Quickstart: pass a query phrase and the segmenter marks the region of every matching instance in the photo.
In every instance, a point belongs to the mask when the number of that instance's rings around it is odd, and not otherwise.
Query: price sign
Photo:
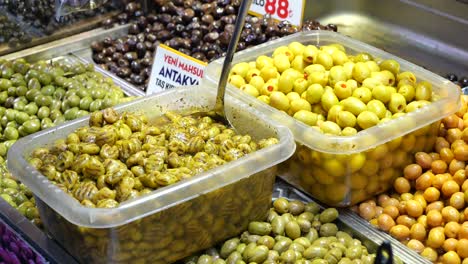
[[[149,94],[159,92],[179,86],[198,85],[203,76],[206,63],[189,56],[160,43],[155,53],[153,65],[146,94]]]
[[[303,15],[305,7],[305,0],[253,0],[250,9],[249,13],[256,16],[261,16],[269,14],[275,19],[280,20],[287,20],[292,24],[298,26],[302,26]]]

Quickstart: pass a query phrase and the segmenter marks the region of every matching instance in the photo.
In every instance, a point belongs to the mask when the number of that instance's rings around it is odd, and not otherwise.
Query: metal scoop
[[[225,111],[225,104],[224,100],[226,88],[232,61],[244,24],[247,13],[251,3],[251,0],[243,0],[240,6],[236,21],[233,34],[228,47],[221,72],[220,79],[218,85],[217,95],[215,104],[214,109],[206,112],[198,112],[191,115],[204,116],[208,115],[221,122],[232,127],[233,127],[229,120],[226,118]]]

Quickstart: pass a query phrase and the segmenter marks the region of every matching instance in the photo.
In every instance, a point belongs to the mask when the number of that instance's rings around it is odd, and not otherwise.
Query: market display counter
[[[371,1],[336,1],[312,0],[307,2],[306,15],[305,19],[314,18],[324,24],[334,24],[338,26],[338,32],[372,45],[423,67],[442,76],[452,73],[460,76],[459,80],[468,75],[468,52],[465,47],[468,40],[468,22],[462,14],[468,12],[468,5],[458,1],[450,1],[450,5],[442,6],[436,1],[426,0],[384,2],[378,5]],[[121,78],[116,73],[112,73],[101,63],[97,63],[93,57],[92,44],[107,39],[116,39],[127,36],[131,25],[123,25],[108,29],[99,28],[73,35],[80,31],[93,28],[104,19],[108,15],[76,25],[76,30],[68,29],[45,39],[33,40],[31,44],[36,46],[32,48],[13,53],[7,53],[7,48],[0,46],[0,54],[6,54],[1,59],[13,60],[23,58],[30,62],[53,59],[64,56],[80,62],[95,64],[96,71],[109,77],[129,95],[136,96],[145,96],[144,90],[138,88],[127,78]],[[26,219],[4,201],[0,200],[0,215],[5,223],[9,225],[42,256],[52,263],[78,263],[57,242]],[[418,263],[429,262],[388,234],[377,229],[357,214],[360,210],[340,209],[340,221],[346,225],[346,229],[362,240],[373,253],[383,241],[391,241],[395,253],[404,263]],[[274,190],[274,197],[283,197],[305,201],[311,201],[310,197],[277,178]]]

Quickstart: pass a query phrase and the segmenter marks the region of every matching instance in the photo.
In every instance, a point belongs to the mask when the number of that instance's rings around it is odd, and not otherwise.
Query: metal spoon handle
[[[229,43],[227,51],[223,65],[219,82],[215,107],[215,111],[218,113],[222,113],[222,116],[224,116],[224,97],[230,69],[233,57],[237,47],[247,14],[252,0],[243,0],[240,6],[235,25],[233,34]]]

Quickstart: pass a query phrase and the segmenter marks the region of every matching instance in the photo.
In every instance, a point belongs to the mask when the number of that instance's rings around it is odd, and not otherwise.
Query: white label
[[[152,69],[146,94],[152,94],[179,86],[183,86],[198,85],[203,76],[205,68],[207,64],[194,58],[173,49],[165,45],[160,44],[157,49],[154,57]]]
[[[257,16],[262,16],[268,14],[273,18],[280,21],[285,20],[296,26],[302,26],[303,15],[305,4],[305,0],[253,0],[250,9],[250,14]]]

